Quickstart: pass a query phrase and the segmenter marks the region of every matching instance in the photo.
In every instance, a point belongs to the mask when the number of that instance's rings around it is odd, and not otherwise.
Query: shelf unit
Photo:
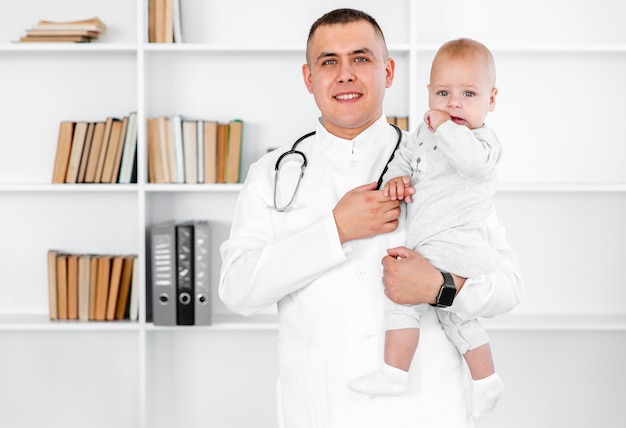
[[[505,150],[496,204],[511,243],[520,257],[527,287],[525,301],[512,313],[484,322],[494,338],[497,363],[511,379],[524,358],[505,353],[539,339],[558,356],[560,342],[575,334],[607,353],[624,349],[626,338],[626,289],[618,269],[626,252],[626,170],[622,166],[626,151],[620,124],[626,110],[620,103],[626,92],[626,38],[621,23],[626,7],[618,0],[573,5],[563,0],[548,2],[529,0],[522,8],[486,0],[478,6],[455,0],[433,4],[420,0],[317,2],[305,5],[287,0],[226,1],[181,0],[185,44],[149,44],[145,42],[147,0],[29,0],[13,4],[11,12],[0,17],[0,94],[0,119],[4,137],[0,143],[0,365],[0,425],[15,427],[46,426],[107,426],[149,428],[170,426],[275,427],[274,386],[277,369],[277,321],[272,310],[249,319],[230,314],[213,291],[213,325],[205,327],[162,327],[145,322],[145,230],[150,224],[169,219],[208,218],[212,225],[212,284],[217,284],[220,244],[226,237],[240,185],[160,185],[146,183],[145,118],[172,114],[225,121],[238,117],[244,120],[243,171],[269,148],[289,143],[311,128],[318,112],[300,77],[306,35],[313,20],[333,7],[344,6],[365,9],[379,20],[396,63],[396,79],[385,100],[386,115],[409,115],[411,127],[419,122],[427,103],[425,87],[431,58],[442,41],[461,36],[476,38],[491,47],[497,60],[499,93],[497,109],[487,121],[503,137]],[[82,252],[131,252],[140,255],[140,317],[138,322],[90,323],[49,321],[45,253],[49,247]],[[138,111],[139,183],[131,185],[52,185],[50,180],[60,120],[102,120],[109,115],[121,116]],[[107,32],[91,44],[11,44],[39,19],[69,20],[98,16],[109,26]],[[618,394],[601,394],[567,421],[571,428],[599,424],[612,427]],[[518,417],[513,425],[509,416],[529,407],[549,421],[548,410],[538,409],[533,398],[513,391],[514,399],[479,426],[549,426]],[[616,361],[601,368],[599,390],[609,390],[625,382],[623,371]],[[576,406],[580,399],[566,394],[555,406]],[[534,391],[536,385],[519,378],[523,391]],[[581,363],[593,353],[589,349],[576,356]]]

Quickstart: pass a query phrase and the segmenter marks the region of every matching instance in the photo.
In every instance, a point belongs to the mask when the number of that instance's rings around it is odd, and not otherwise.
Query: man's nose
[[[355,75],[352,67],[352,63],[348,62],[343,62],[345,63],[342,63],[340,68],[338,77],[338,81],[342,83],[350,82],[354,81],[355,77]]]

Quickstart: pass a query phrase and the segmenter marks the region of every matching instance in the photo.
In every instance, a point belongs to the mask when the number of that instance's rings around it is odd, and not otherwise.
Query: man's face
[[[323,124],[329,132],[341,138],[352,139],[368,127],[382,115],[382,107],[385,91],[393,82],[395,63],[387,56],[383,39],[367,21],[360,21],[347,24],[325,25],[318,27],[308,45],[307,63],[302,68],[305,84],[309,92],[313,95],[322,115]]]

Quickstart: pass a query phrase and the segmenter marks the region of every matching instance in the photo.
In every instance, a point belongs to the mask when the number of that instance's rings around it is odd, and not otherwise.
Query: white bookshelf
[[[572,359],[582,367],[601,356],[624,352],[626,345],[626,288],[620,268],[626,253],[626,141],[621,124],[626,110],[622,101],[626,93],[626,34],[622,30],[626,6],[618,0],[573,5],[565,0],[524,2],[523,7],[490,0],[470,4],[459,0],[435,3],[418,0],[319,1],[307,4],[285,0],[215,0],[181,0],[184,44],[146,44],[146,0],[28,0],[11,4],[0,18],[0,121],[3,137],[0,143],[0,399],[0,425],[14,427],[46,426],[159,428],[169,426],[276,427],[274,388],[277,371],[277,319],[272,310],[250,319],[231,314],[217,298],[220,243],[226,238],[240,185],[166,185],[146,183],[145,118],[173,114],[224,121],[244,119],[243,171],[270,147],[287,144],[311,129],[318,112],[299,75],[309,26],[322,13],[340,6],[361,8],[376,17],[385,32],[391,55],[396,59],[396,79],[385,100],[386,115],[408,115],[412,129],[419,122],[426,107],[426,85],[431,57],[443,41],[462,36],[476,38],[491,47],[497,60],[499,94],[497,108],[487,121],[503,137],[505,150],[496,204],[510,241],[520,258],[527,289],[523,303],[512,313],[484,321],[493,338],[497,366],[503,368],[513,398],[478,427],[550,427],[550,413],[562,408],[569,427],[616,426],[618,387],[626,381],[621,364],[609,357],[590,387],[603,393],[579,398],[555,389],[552,410],[541,408],[533,393],[538,384],[518,375],[518,369],[533,370],[553,387],[570,379],[565,373],[551,379],[553,372],[528,356],[535,340],[547,347],[551,358]],[[157,221],[206,217],[212,224],[213,325],[204,327],[162,327],[146,322],[145,229]],[[50,247],[83,252],[139,254],[139,320],[135,322],[49,322],[46,253]],[[138,111],[138,184],[129,185],[50,185],[59,124],[63,120],[97,121]],[[69,20],[100,16],[109,29],[91,44],[11,44],[40,19]],[[594,344],[572,355],[573,337]],[[519,417],[530,408],[534,419]]]

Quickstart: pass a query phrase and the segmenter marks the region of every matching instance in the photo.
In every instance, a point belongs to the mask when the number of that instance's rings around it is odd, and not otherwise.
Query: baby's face
[[[428,86],[429,94],[429,108],[447,112],[455,123],[474,129],[481,127],[488,113],[494,110],[497,90],[494,86],[493,78],[480,59],[470,58],[441,58],[434,63],[431,72],[431,80]]]

